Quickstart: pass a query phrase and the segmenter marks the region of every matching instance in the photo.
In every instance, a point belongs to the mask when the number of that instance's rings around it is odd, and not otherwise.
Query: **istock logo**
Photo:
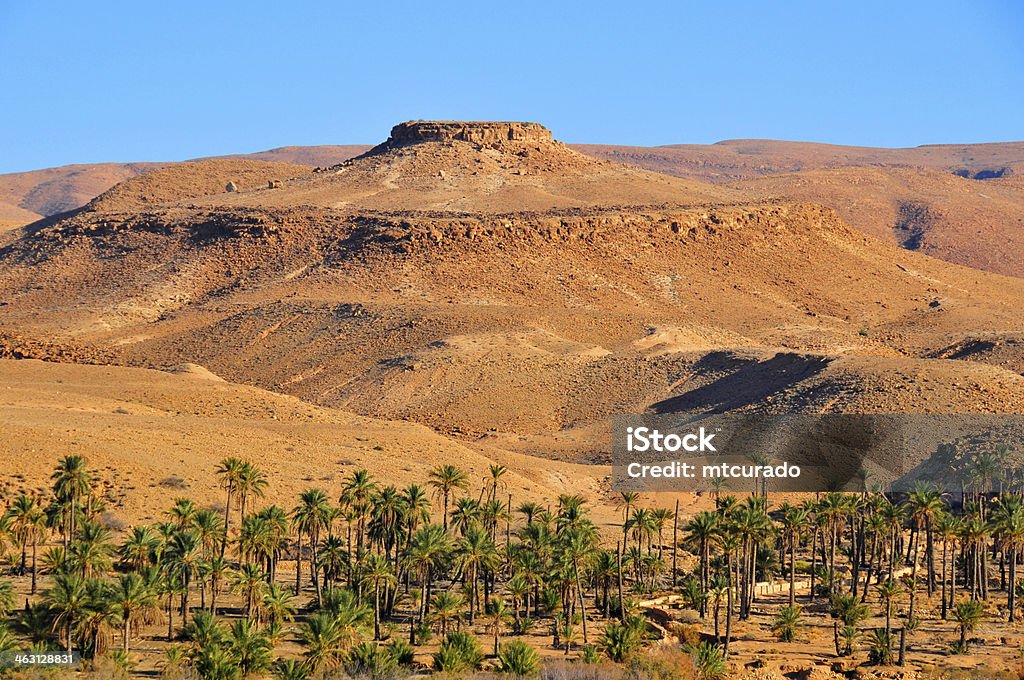
[[[707,433],[704,427],[700,427],[698,431],[682,435],[671,433],[664,435],[657,429],[652,429],[645,426],[637,427],[630,427],[626,429],[626,437],[627,451],[634,452],[645,452],[650,451],[674,453],[679,451],[694,452],[716,452],[717,450],[712,443],[715,433]]]

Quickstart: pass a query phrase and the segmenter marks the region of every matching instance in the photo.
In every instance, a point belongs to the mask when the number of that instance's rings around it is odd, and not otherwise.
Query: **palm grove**
[[[759,583],[788,580],[788,602],[773,606],[771,632],[783,643],[797,639],[809,615],[829,616],[838,657],[863,649],[874,663],[901,663],[914,645],[914,632],[925,615],[950,623],[952,653],[967,652],[971,634],[985,618],[1017,619],[1018,556],[1024,544],[1024,500],[1012,484],[996,495],[969,490],[955,510],[938,490],[921,484],[899,498],[879,493],[826,493],[798,504],[771,505],[767,492],[739,498],[714,492],[714,508],[683,518],[676,509],[644,506],[637,494],[623,493],[620,525],[601,534],[581,496],[560,496],[553,505],[507,493],[502,465],[477,481],[453,465],[438,466],[422,483],[400,488],[383,484],[364,469],[351,472],[335,495],[314,487],[301,492],[290,509],[263,503],[271,480],[250,462],[228,457],[215,472],[224,494],[223,509],[203,508],[181,497],[159,523],[113,533],[84,459],[68,455],[55,469],[48,498],[22,494],[11,500],[0,521],[0,552],[31,594],[19,607],[11,579],[0,579],[0,651],[61,648],[79,651],[86,660],[109,659],[123,670],[131,667],[133,640],[157,628],[168,642],[164,673],[192,668],[204,678],[236,678],[269,671],[282,678],[305,678],[333,667],[378,675],[412,665],[418,648],[431,643],[433,669],[461,673],[486,666],[520,676],[537,672],[541,657],[523,636],[550,636],[549,649],[584,662],[633,659],[652,637],[674,634],[686,643],[699,676],[724,674],[735,626],[761,608]],[[661,627],[644,615],[641,598],[672,593],[694,612],[694,625]],[[275,653],[284,640],[301,644],[302,655]]]

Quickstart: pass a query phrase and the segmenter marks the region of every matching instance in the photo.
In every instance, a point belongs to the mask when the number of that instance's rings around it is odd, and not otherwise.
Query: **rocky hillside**
[[[962,268],[866,236],[820,205],[782,201],[743,202],[733,190],[633,169],[580,155],[536,128],[419,123],[395,128],[389,141],[352,161],[264,186],[146,204],[96,202],[89,210],[32,230],[0,251],[0,328],[11,334],[10,351],[55,353],[52,342],[73,347],[76,360],[161,368],[196,362],[229,379],[371,416],[413,420],[461,437],[486,438],[508,449],[551,456],[597,459],[605,456],[607,417],[623,411],[674,408],[703,411],[737,410],[995,412],[1024,409],[1019,301],[1024,298],[1024,281]],[[959,351],[983,334],[999,351]]]

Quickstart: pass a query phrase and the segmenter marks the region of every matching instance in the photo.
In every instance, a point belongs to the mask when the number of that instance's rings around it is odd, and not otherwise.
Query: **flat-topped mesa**
[[[425,142],[443,142],[462,141],[490,147],[497,147],[509,143],[536,143],[549,144],[553,142],[552,131],[537,123],[523,122],[410,121],[398,124],[392,128],[391,135],[385,146],[392,147],[403,146]]]

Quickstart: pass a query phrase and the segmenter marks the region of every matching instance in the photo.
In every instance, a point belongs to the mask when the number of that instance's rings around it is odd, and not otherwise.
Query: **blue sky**
[[[1018,1],[688,2],[350,2],[51,2],[47,0],[0,0],[0,173],[83,162],[172,160],[298,144],[377,143],[398,120],[433,118],[534,120],[548,125],[563,141],[647,145],[712,142],[732,138],[769,138],[883,146],[1024,140],[1024,5]]]

